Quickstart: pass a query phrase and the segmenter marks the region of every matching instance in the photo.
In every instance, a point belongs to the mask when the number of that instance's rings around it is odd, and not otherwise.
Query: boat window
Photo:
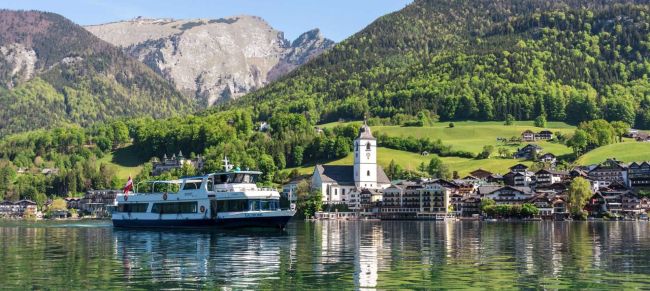
[[[213,180],[214,179],[210,178],[207,181],[206,186],[208,191],[212,191],[214,186]]]
[[[167,214],[184,213],[197,213],[198,203],[196,202],[171,202],[167,203],[154,203],[151,213]]]
[[[279,200],[275,199],[253,199],[249,200],[222,200],[217,202],[217,211],[220,212],[250,211],[271,210],[276,210],[280,209],[279,204]]]
[[[248,200],[243,199],[241,200],[223,200],[217,201],[217,211],[220,212],[244,211],[246,211],[249,209]]]
[[[148,207],[148,203],[126,203],[118,205],[118,212],[146,212]]]
[[[239,174],[234,174],[232,178],[234,180],[231,182],[236,183],[256,183],[257,177],[257,175],[254,175],[246,173],[237,173]]]
[[[226,174],[222,175],[215,176],[215,180],[216,184],[224,184],[229,182],[229,175],[224,175]]]
[[[195,190],[200,188],[201,182],[199,181],[197,182],[186,182],[183,188],[183,190]]]

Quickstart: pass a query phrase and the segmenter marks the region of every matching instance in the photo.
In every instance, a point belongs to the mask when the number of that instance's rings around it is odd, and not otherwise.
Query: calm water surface
[[[286,232],[150,231],[113,229],[110,222],[78,222],[54,223],[0,222],[0,289],[235,289],[272,289],[276,290],[325,289],[479,289],[538,288],[553,289],[578,288],[601,289],[650,289],[650,224],[645,222],[540,222],[518,223],[468,222],[298,222],[290,223]]]

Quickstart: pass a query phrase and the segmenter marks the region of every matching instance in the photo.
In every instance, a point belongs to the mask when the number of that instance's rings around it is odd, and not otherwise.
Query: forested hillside
[[[34,129],[47,128],[66,123],[75,123],[87,125],[93,122],[125,116],[147,115],[157,117],[165,117],[193,107],[191,100],[177,92],[175,88],[138,61],[127,57],[118,49],[94,36],[81,27],[57,14],[32,11],[18,11],[0,10],[0,135]]]
[[[403,10],[384,16],[320,57],[282,80],[247,96],[239,105],[253,106],[262,120],[280,112],[306,113],[312,122],[327,122],[342,119],[361,119],[366,111],[378,118],[385,118],[382,123],[397,123],[412,116],[426,116],[443,120],[504,120],[509,114],[519,120],[529,120],[544,114],[549,120],[566,121],[573,124],[592,119],[622,120],[641,128],[650,128],[650,84],[647,77],[650,72],[650,7],[647,1],[618,0],[614,1],[547,1],[539,0],[505,1],[477,0],[468,1],[418,0]]]
[[[348,155],[358,128],[353,124],[319,130],[314,128],[320,123],[341,119],[360,120],[369,112],[372,124],[421,126],[435,120],[507,120],[505,126],[519,120],[539,119],[545,128],[546,119],[575,124],[593,119],[621,120],[640,128],[650,128],[649,40],[650,6],[647,1],[551,1],[535,0],[503,1],[474,0],[470,1],[419,0],[400,11],[380,18],[365,29],[282,79],[237,101],[195,114],[156,120],[146,117],[101,123],[86,127],[71,126],[10,136],[0,141],[0,179],[0,198],[33,197],[37,194],[64,195],[102,187],[119,187],[114,170],[98,161],[115,149],[126,147],[144,160],[181,151],[187,155],[200,154],[207,160],[205,171],[217,170],[224,154],[239,167],[263,170],[263,183],[287,182],[288,172],[278,170],[340,159]],[[69,87],[98,88],[93,81],[80,82],[78,75],[49,71],[2,94],[30,95],[29,112],[34,114],[51,106],[71,103]],[[382,146],[421,152],[471,161],[490,158],[489,146],[480,153],[467,151],[438,136],[419,138],[380,138]],[[556,142],[569,143],[576,155],[611,142],[627,130],[627,124],[598,121],[580,125],[579,139],[560,134]],[[64,120],[73,113],[66,107],[51,107],[47,118]],[[82,98],[83,109],[100,107],[105,98],[97,105],[89,98]],[[100,79],[120,83],[121,75],[98,74]],[[47,167],[60,169],[59,173],[43,176],[39,171]],[[146,164],[137,180],[146,179],[152,165]],[[156,104],[168,109],[178,103],[168,101]],[[608,142],[601,142],[597,129],[604,131]],[[96,68],[114,68],[98,61]],[[598,144],[592,145],[591,137],[599,137]],[[51,82],[58,77],[71,82]],[[263,120],[269,128],[258,128]],[[449,130],[454,130],[454,122],[449,122]],[[135,82],[153,86],[159,83]],[[172,175],[193,174],[183,171]],[[567,155],[567,163],[576,157]],[[21,168],[26,174],[15,175]]]

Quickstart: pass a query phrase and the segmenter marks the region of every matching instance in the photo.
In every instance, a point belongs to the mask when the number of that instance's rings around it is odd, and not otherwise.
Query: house
[[[270,125],[266,122],[264,121],[260,123],[259,127],[259,131],[261,132],[265,132],[270,130]]]
[[[477,178],[478,179],[485,180],[492,175],[494,174],[486,170],[480,168],[471,172],[470,171],[470,175]]]
[[[534,173],[530,171],[527,171],[523,172],[516,172],[514,176],[513,177],[513,182],[512,186],[519,187],[527,187],[532,185],[534,181]]]
[[[517,173],[520,172],[526,172],[528,168],[529,167],[523,164],[519,163],[509,168],[511,172]]]
[[[553,199],[554,195],[547,193],[541,193],[531,198],[528,202],[536,206],[539,210],[539,214],[542,218],[547,219],[554,219],[554,212]]]
[[[561,182],[563,180],[569,178],[569,173],[565,171],[561,171],[551,170],[542,169],[535,173],[535,178],[536,186],[545,186],[550,185]]]
[[[522,138],[522,141],[528,142],[532,142],[535,141],[535,133],[531,130],[526,130],[521,134]]]
[[[535,134],[535,140],[550,140],[553,138],[553,134],[551,131],[547,130],[543,130],[538,133]]]
[[[381,166],[377,165],[377,141],[372,134],[369,126],[365,123],[360,129],[357,137],[354,141],[354,165],[316,165],[312,177],[311,183],[312,189],[321,191],[324,202],[330,204],[346,203],[351,209],[359,209],[361,206],[361,190],[365,189],[378,190],[382,190],[387,188],[392,184]]]
[[[109,207],[115,204],[116,198],[119,193],[122,193],[122,190],[90,190],[85,193],[83,198],[80,199],[79,206],[80,210],[87,213],[100,217],[111,215],[108,211]]]
[[[311,178],[310,176],[306,175],[301,175],[296,177],[295,177],[288,182],[288,183],[283,185],[281,195],[282,195],[288,199],[291,203],[295,203],[297,200],[297,195],[296,190],[298,186],[301,182],[310,180]]]
[[[478,194],[480,195],[481,199],[486,198],[494,200],[498,204],[522,204],[529,200],[529,199],[533,197],[533,193],[530,187],[497,186],[481,186],[478,190]]]
[[[606,161],[598,165],[588,172],[588,178],[595,181],[610,182],[618,182],[624,185],[628,185],[628,167],[624,164],[620,162],[615,159],[607,159]]]
[[[549,164],[554,167],[557,161],[557,159],[555,155],[551,153],[545,153],[539,157],[539,161],[544,163]]]
[[[492,174],[486,178],[486,182],[490,183],[499,184],[504,182],[504,179],[502,175],[496,174]]]
[[[621,191],[619,190],[608,190],[610,189],[596,192],[589,200],[585,209],[593,216],[598,216],[607,213],[631,217],[635,217],[645,211],[641,206],[641,201],[636,194],[628,190]]]
[[[42,174],[46,176],[54,175],[58,174],[59,170],[58,168],[45,168],[41,170],[41,174]]]
[[[644,187],[650,187],[650,163],[645,161],[640,163],[634,162],[628,165],[628,172],[629,186],[633,188]]]
[[[406,219],[415,217],[417,212],[420,210],[420,190],[423,186],[423,184],[415,181],[402,181],[387,187],[389,188],[384,189],[382,205],[380,212],[381,217],[385,219]]]
[[[472,195],[466,195],[461,199],[460,216],[463,217],[471,217],[471,216],[480,214],[480,198],[479,196],[475,194],[470,194]]]
[[[445,187],[440,184],[434,183],[425,184],[425,186],[419,190],[420,194],[420,213],[443,214],[447,214],[449,211],[451,190]]]
[[[538,155],[542,150],[542,149],[543,148],[538,145],[534,144],[528,144],[522,148],[517,150],[515,154],[514,153],[514,158],[521,159],[532,159]]]
[[[66,202],[67,208],[70,209],[75,209],[79,210],[81,205],[80,206],[81,198],[72,197],[68,197],[64,199]]]
[[[151,176],[157,176],[165,172],[169,171],[173,169],[177,169],[181,168],[186,164],[191,166],[198,170],[202,169],[204,165],[204,161],[200,155],[194,159],[187,159],[183,157],[183,152],[179,150],[178,157],[174,153],[171,159],[168,159],[165,153],[161,161],[153,162]]]
[[[522,136],[522,141],[527,142],[532,142],[542,140],[549,140],[553,138],[553,134],[551,131],[547,130],[543,130],[537,133],[535,133],[531,130],[527,130],[523,132],[522,131],[521,138]]]

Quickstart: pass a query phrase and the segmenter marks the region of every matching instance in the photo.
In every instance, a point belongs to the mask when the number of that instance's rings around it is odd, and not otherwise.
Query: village
[[[390,181],[381,166],[377,165],[377,144],[368,125],[363,125],[354,144],[354,165],[349,166],[335,165],[316,165],[312,176],[295,179],[283,187],[283,191],[294,203],[296,199],[295,192],[300,181],[308,182],[312,190],[321,192],[324,210],[315,214],[315,219],[356,219],[363,218],[386,219],[477,219],[486,215],[481,209],[482,201],[514,208],[530,205],[537,209],[529,216],[534,219],[566,220],[571,218],[568,197],[569,188],[574,179],[579,178],[587,180],[591,194],[583,210],[587,213],[589,218],[624,219],[647,219],[647,212],[650,208],[650,198],[646,191],[650,185],[650,163],[645,161],[626,163],[610,158],[597,165],[579,166],[563,171],[555,169],[556,157],[550,153],[541,153],[542,148],[535,144],[528,144],[514,153],[514,158],[528,158],[535,156],[548,167],[534,171],[524,164],[518,163],[512,166],[506,174],[492,173],[482,169],[477,169],[466,176],[447,180],[423,177],[418,179]],[[549,131],[534,132],[526,130],[522,135],[522,140],[531,142],[551,139],[553,134]],[[513,215],[496,213],[495,217],[513,217]]]
[[[537,133],[526,129],[521,135],[521,141],[530,142],[513,153],[514,159],[530,159],[534,157],[548,167],[533,171],[526,165],[516,162],[505,175],[478,168],[465,177],[455,177],[448,180],[428,177],[408,180],[390,180],[381,166],[377,164],[377,141],[368,125],[364,124],[354,142],[354,165],[315,165],[312,175],[296,177],[282,187],[282,194],[288,202],[294,204],[298,202],[297,190],[300,183],[308,183],[311,192],[321,193],[323,209],[314,214],[313,219],[355,219],[430,220],[497,218],[517,218],[555,220],[571,219],[568,192],[572,181],[579,177],[589,182],[590,197],[583,209],[590,219],[647,219],[647,212],[650,208],[650,162],[644,161],[625,163],[612,158],[595,165],[577,166],[569,170],[556,170],[557,157],[551,153],[542,153],[542,148],[533,142],[552,139],[554,134],[546,129]],[[17,219],[22,218],[105,218],[110,216],[110,211],[120,190],[92,190],[85,193],[83,197],[64,197],[65,207],[52,207],[54,201],[48,200],[40,209],[35,201],[27,200],[0,202],[0,217]],[[202,156],[187,160],[180,151],[169,159],[166,155],[152,163],[152,177],[168,171],[188,165],[200,170],[204,163]],[[484,204],[521,209],[531,205],[535,210],[531,213],[490,213],[485,211]]]

